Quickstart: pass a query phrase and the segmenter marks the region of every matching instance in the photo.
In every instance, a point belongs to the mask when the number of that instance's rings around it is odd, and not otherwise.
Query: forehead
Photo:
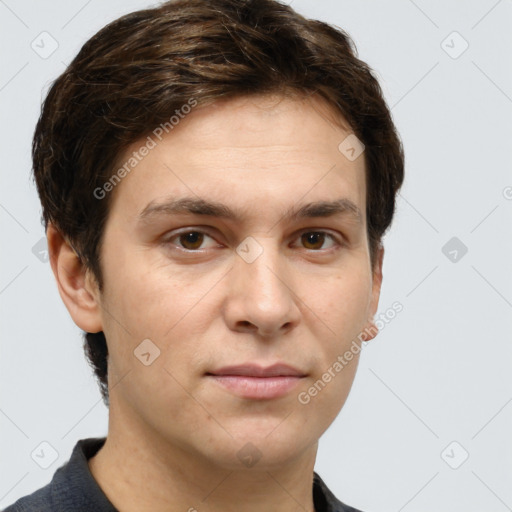
[[[365,195],[365,166],[364,153],[355,159],[349,159],[339,147],[351,132],[347,124],[341,125],[336,121],[336,115],[323,101],[316,98],[288,98],[273,96],[253,96],[219,102],[192,110],[159,139],[153,133],[132,145],[117,162],[117,167],[131,168],[113,191],[111,210],[133,218],[137,217],[151,205],[157,205],[167,198],[194,197],[232,205],[232,209],[260,215],[268,215],[268,211],[275,208],[281,211],[289,210],[299,203],[345,199],[350,200],[364,215]],[[133,155],[140,152],[143,146],[152,147],[135,163]],[[130,160],[136,165],[126,167]]]

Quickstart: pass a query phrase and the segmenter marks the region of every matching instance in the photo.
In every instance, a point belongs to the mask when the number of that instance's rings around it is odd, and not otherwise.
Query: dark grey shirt
[[[91,473],[87,462],[104,444],[106,438],[90,438],[78,441],[73,450],[70,460],[56,471],[50,483],[44,487],[27,496],[21,498],[3,512],[118,512],[110,502],[97,483]],[[318,474],[314,473],[313,498],[316,512],[361,512],[353,508],[343,504],[332,494]]]

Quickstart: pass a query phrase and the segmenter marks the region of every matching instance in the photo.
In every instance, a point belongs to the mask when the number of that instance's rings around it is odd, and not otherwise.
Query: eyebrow
[[[138,216],[139,222],[147,223],[155,216],[164,215],[195,214],[230,220],[242,220],[247,216],[241,211],[235,210],[225,204],[196,197],[185,197],[181,198],[169,198],[160,203],[152,201],[146,206]],[[362,224],[362,213],[358,206],[352,201],[346,198],[342,198],[334,201],[318,201],[305,204],[299,207],[293,206],[288,209],[283,216],[284,219],[295,221],[306,218],[345,216],[359,224]]]

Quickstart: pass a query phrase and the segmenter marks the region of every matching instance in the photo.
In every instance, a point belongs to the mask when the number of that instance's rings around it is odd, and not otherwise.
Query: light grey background
[[[340,415],[321,440],[316,470],[340,499],[367,512],[408,512],[432,510],[501,512],[512,509],[512,383],[510,378],[512,358],[512,152],[512,0],[432,1],[293,0],[292,6],[303,14],[339,25],[354,38],[360,55],[377,72],[406,149],[406,175],[393,228],[385,240],[384,280],[379,310],[383,312],[398,300],[405,308],[365,347],[352,392]],[[76,54],[84,42],[106,23],[127,12],[152,5],[143,0],[73,1],[0,0],[0,65],[1,153],[0,221],[2,234],[0,276],[1,335],[0,460],[0,508],[47,483],[57,468],[67,460],[77,439],[106,435],[107,413],[83,355],[81,335],[61,302],[48,262],[42,262],[38,244],[44,233],[40,221],[40,205],[29,175],[31,140],[42,99],[51,83]],[[45,453],[47,464],[53,459],[50,447],[39,443],[48,442],[59,454],[51,466],[43,470],[30,456]],[[52,46],[45,30],[59,43],[55,53],[43,59],[30,45],[48,52]],[[459,245],[442,249],[453,236]],[[469,251],[462,256],[460,241]]]

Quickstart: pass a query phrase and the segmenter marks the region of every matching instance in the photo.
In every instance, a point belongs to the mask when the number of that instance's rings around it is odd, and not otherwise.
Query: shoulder
[[[18,499],[16,502],[6,508],[3,512],[25,512],[32,511],[45,512],[54,510],[52,498],[51,483],[50,483],[45,486],[37,490],[31,494]]]
[[[93,510],[97,512],[116,512],[115,509],[98,486],[89,470],[87,460],[97,452],[104,442],[106,438],[92,438],[80,440],[76,443],[70,458],[64,465],[57,469],[50,483],[30,494],[19,499],[2,512],[53,512],[62,511],[85,512]]]
[[[349,506],[337,499],[335,495],[330,490],[318,474],[314,471],[314,478],[313,493],[315,509],[318,512],[363,512],[350,506]]]

